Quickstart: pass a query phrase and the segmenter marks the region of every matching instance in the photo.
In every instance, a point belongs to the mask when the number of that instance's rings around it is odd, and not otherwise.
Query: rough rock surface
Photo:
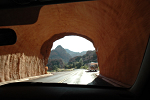
[[[67,35],[78,35],[86,38],[94,44],[98,58],[98,61],[100,69],[100,73],[104,76],[111,78],[126,84],[131,85],[135,82],[137,75],[139,71],[142,60],[148,40],[150,33],[150,2],[147,0],[114,0],[116,1],[108,0],[101,0],[97,1],[91,1],[71,3],[50,5],[43,6],[40,11],[38,19],[36,23],[28,25],[24,25],[6,26],[0,28],[9,28],[13,29],[16,33],[18,38],[17,43],[11,46],[1,46],[0,49],[1,60],[0,61],[1,67],[0,65],[1,75],[1,81],[10,80],[14,76],[14,78],[25,77],[29,76],[25,73],[30,73],[30,76],[33,71],[27,68],[22,74],[17,69],[21,67],[25,69],[21,64],[19,67],[17,63],[13,64],[14,65],[13,70],[11,68],[11,62],[15,62],[17,60],[13,59],[8,61],[9,55],[14,55],[14,58],[17,57],[17,53],[26,55],[25,61],[23,65],[27,64],[31,66],[35,67],[34,73],[37,75],[39,67],[44,70],[45,65],[46,66],[51,47],[54,41]],[[31,61],[27,58],[35,58],[39,59]],[[8,75],[10,69],[14,74]],[[15,77],[15,74],[15,73],[19,73]],[[39,74],[43,74],[43,70],[42,72]],[[36,66],[39,64],[41,66]],[[26,16],[26,12],[24,16]]]
[[[67,54],[66,50],[60,45],[58,46],[53,50],[51,51],[51,55],[50,53],[49,59],[61,59],[65,62],[67,63],[71,57],[71,56],[68,52]]]
[[[0,82],[7,81],[9,81],[19,79],[25,78],[27,77],[40,75],[45,73],[45,71],[42,66],[44,66],[44,61],[36,57],[32,56],[27,56],[23,54],[17,53],[15,54],[1,55],[0,58],[0,63],[1,61],[0,66],[1,70],[0,71]]]

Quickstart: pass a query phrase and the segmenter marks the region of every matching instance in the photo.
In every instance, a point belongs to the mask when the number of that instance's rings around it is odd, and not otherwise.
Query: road
[[[101,79],[96,76],[96,73],[100,73],[98,72],[91,72],[87,70],[83,69],[76,69],[72,71],[59,72],[53,73],[54,75],[42,78],[35,79],[33,80],[29,80],[25,82],[37,82],[52,83],[61,83],[74,84],[89,85],[94,85],[105,86],[109,86],[114,87],[114,86]]]

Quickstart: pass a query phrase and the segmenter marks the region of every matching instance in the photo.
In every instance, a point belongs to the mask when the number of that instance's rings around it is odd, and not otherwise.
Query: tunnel
[[[92,40],[93,39],[91,39],[88,37],[87,36],[75,33],[67,32],[69,33],[65,32],[63,33],[57,34],[53,36],[49,39],[44,42],[41,48],[41,51],[40,51],[43,56],[45,61],[45,66],[47,64],[48,58],[50,54],[52,46],[53,46],[53,42],[55,42],[55,41],[60,39],[66,36],[79,36],[84,38],[88,40],[92,43],[93,43],[94,46],[94,44]]]
[[[89,40],[93,43],[96,50],[100,70],[100,74],[104,76],[118,81],[128,85],[133,85],[139,72],[145,50],[148,40],[150,32],[149,25],[150,27],[149,12],[150,12],[149,1],[136,0],[130,1],[125,0],[121,1],[120,0],[110,1],[101,0],[99,1],[89,1],[70,3],[59,4],[47,5],[41,7],[38,17],[37,21],[33,24],[20,25],[4,26],[0,26],[0,28],[8,28],[12,29],[16,32],[17,36],[17,42],[13,45],[0,47],[0,82],[23,78],[31,76],[40,75],[45,74],[45,67],[47,63],[48,57],[50,53],[50,50],[54,41],[68,35],[76,35],[81,36]],[[28,8],[29,11],[32,8]],[[24,13],[24,17],[27,15]],[[6,11],[10,11],[6,9]]]

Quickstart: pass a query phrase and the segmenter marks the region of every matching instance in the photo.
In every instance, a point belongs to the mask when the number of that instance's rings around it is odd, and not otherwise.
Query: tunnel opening
[[[95,48],[90,40],[83,37],[84,36],[72,35],[68,35],[64,37],[56,40],[56,41],[53,42],[53,45],[50,51],[51,51],[46,65],[47,71],[47,73],[50,73],[57,76],[61,75],[61,77],[53,80],[50,81],[52,82],[72,84],[82,84],[86,85],[90,83],[96,78],[96,74],[100,73],[99,72],[98,61],[96,52]]]
[[[98,54],[100,65],[102,75],[111,79],[113,79],[128,85],[132,86],[134,83],[138,74],[138,73],[148,38],[149,34],[148,33],[143,26],[144,20],[139,20],[140,16],[141,10],[137,12],[136,9],[132,9],[137,15],[134,17],[132,13],[128,13],[128,10],[124,8],[125,13],[119,13],[120,8],[117,13],[111,12],[115,14],[110,18],[109,14],[103,18],[98,15],[107,15],[102,13],[98,3],[97,7],[94,5],[94,10],[92,7],[88,7],[89,3],[87,6],[88,9],[82,9],[80,13],[80,17],[76,17],[79,15],[74,11],[78,11],[78,7],[75,7],[76,10],[73,9],[73,13],[66,13],[67,8],[66,5],[62,6],[61,14],[56,12],[60,9],[56,9],[54,16],[50,6],[43,7],[40,16],[38,23],[34,25],[30,29],[28,25],[18,26],[14,26],[8,27],[14,29],[17,33],[19,41],[15,46],[2,47],[1,50],[2,50],[1,54],[14,53],[13,55],[0,56],[2,60],[1,62],[6,65],[7,68],[12,68],[10,63],[8,66],[9,59],[16,62],[15,66],[19,69],[21,76],[18,75],[16,79],[19,77],[29,77],[28,69],[24,76],[23,72],[25,67],[21,68],[16,66],[18,64],[27,65],[26,68],[29,65],[33,66],[29,72],[35,73],[30,76],[44,74],[43,72],[45,66],[47,65],[50,52],[54,41],[68,35],[77,35],[82,36],[87,39],[95,43],[96,50],[100,49],[97,54]],[[5,80],[9,80],[9,73],[3,73],[9,71],[5,70],[3,72],[4,68],[2,64],[2,81],[6,76]],[[64,31],[66,28],[68,32],[76,32],[80,34],[74,33],[59,33]],[[116,17],[116,14],[124,14],[119,18]],[[143,19],[147,19],[147,14],[144,15],[142,14]],[[140,27],[135,31],[134,27]],[[42,11],[47,12],[48,9],[48,13],[44,14]],[[58,22],[59,19],[59,23],[56,23],[57,29],[54,22]],[[108,9],[104,7],[106,13]],[[72,9],[73,6],[67,6]],[[33,29],[41,29],[36,31]],[[15,54],[18,52],[23,54]],[[33,59],[30,62],[29,58]],[[35,71],[35,68],[40,69]],[[62,17],[55,17],[59,15]],[[24,35],[25,38],[21,39]],[[43,37],[42,40],[39,36]],[[95,11],[95,7],[98,9]],[[48,17],[52,15],[52,18]],[[123,18],[125,20],[119,20]],[[21,32],[23,35],[19,35]],[[38,32],[41,35],[37,35]],[[18,60],[16,61],[16,55]],[[81,6],[81,8],[86,6]],[[137,8],[142,8],[137,6]],[[48,26],[49,27],[45,27],[45,25]],[[91,2],[90,5],[93,5]],[[45,35],[42,33],[45,32]],[[33,32],[30,30],[34,30]],[[28,35],[24,34],[28,33]],[[4,63],[6,60],[6,64]],[[36,56],[37,58],[33,57]],[[41,25],[44,24],[44,28],[43,25]],[[8,58],[8,60],[5,59]],[[41,71],[41,73],[38,72]],[[113,6],[116,7],[118,6]],[[55,7],[58,8],[60,7]],[[117,9],[119,8],[114,8]],[[75,15],[70,15],[73,14]],[[49,38],[50,35],[50,40]],[[7,78],[8,75],[8,79]]]
[[[113,74],[114,70],[116,70],[114,67],[112,70],[107,68],[106,65],[102,64],[103,60],[101,57],[107,56],[103,54],[102,54],[100,58],[101,50],[101,49],[104,49],[99,47],[101,46],[96,46],[99,44],[95,43],[93,36],[89,36],[81,34],[67,32],[65,33],[56,34],[52,36],[48,39],[48,40],[44,42],[41,48],[41,50],[40,52],[43,57],[46,68],[46,72],[51,73],[54,77],[56,74],[56,78],[53,78],[55,79],[48,81],[44,81],[46,82],[51,83],[65,83],[69,84],[69,83],[65,82],[70,78],[68,77],[72,76],[74,77],[71,77],[70,82],[71,85],[74,81],[76,85],[77,84],[81,85],[78,83],[89,85],[103,86],[110,87],[119,87],[128,88],[131,86],[127,84],[125,84],[110,77],[108,77],[102,74],[106,71],[101,71],[101,69],[105,69],[107,69],[107,70],[107,74]],[[92,43],[95,48],[96,55],[98,55],[97,58],[97,62],[93,61],[89,62],[91,63],[86,66],[92,65],[94,66],[98,66],[98,71],[92,70],[82,71],[79,73],[78,73],[79,71],[74,72],[76,73],[71,73],[72,70],[73,72],[75,68],[76,71],[76,69],[79,70],[80,68],[81,67],[81,69],[86,68],[85,66],[83,67],[81,66],[77,68],[78,67],[74,68],[73,67],[75,64],[71,62],[67,63],[66,66],[61,66],[66,62],[63,62],[60,58],[59,60],[53,59],[55,60],[49,59],[49,57],[51,52],[54,52],[56,57],[57,54],[58,53],[53,51],[53,43],[58,40],[66,36],[73,36],[71,35],[78,36],[82,37],[88,40]],[[49,63],[51,60],[53,63],[57,63],[59,65],[54,66],[54,68],[48,66],[50,66],[54,65]],[[65,68],[69,70],[70,70],[70,75],[70,76],[66,76],[67,75],[66,72],[64,71]],[[83,59],[79,59],[82,58],[77,56],[76,59],[78,59],[78,62],[82,62]],[[112,63],[110,61],[108,57],[107,64]],[[62,47],[63,46],[58,46],[58,51],[60,47],[61,49]],[[57,76],[58,73],[62,73],[60,76]],[[80,78],[80,76],[85,76],[84,78]],[[91,77],[86,77],[89,75]],[[56,80],[59,79],[60,79],[60,81]],[[83,80],[80,82],[78,81]],[[70,43],[69,40],[68,43]],[[111,72],[109,72],[110,70],[111,70]],[[65,72],[65,74],[63,74],[64,72]],[[85,75],[88,74],[87,76]],[[91,80],[90,82],[88,81]],[[42,81],[37,81],[40,82]],[[110,66],[112,66],[111,64]],[[77,73],[77,77],[76,75]],[[77,82],[76,80],[77,78]],[[62,63],[59,63],[60,62]],[[99,63],[100,62],[102,63]],[[93,74],[90,74],[91,73]]]
[[[98,64],[96,52],[94,47],[92,43],[86,39],[83,38],[79,36],[72,35],[70,36],[65,36],[65,37],[55,41],[51,50],[51,52],[49,56],[47,65],[49,69],[49,71],[55,71],[53,70],[51,69],[54,69],[50,67],[53,67],[55,65],[60,68],[75,68],[77,69],[82,68],[87,69],[89,65],[89,63],[91,63],[90,65],[96,67],[94,66],[98,67]],[[60,70],[54,70],[57,71],[59,71]],[[61,63],[58,63],[59,62]],[[92,72],[92,69],[91,70]],[[94,72],[94,69],[93,70]]]

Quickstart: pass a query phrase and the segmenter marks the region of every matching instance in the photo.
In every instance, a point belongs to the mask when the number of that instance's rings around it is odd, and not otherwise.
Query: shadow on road
[[[84,72],[96,72],[98,71],[94,71],[87,70],[87,71]]]
[[[96,77],[92,82],[87,84],[87,85],[91,85],[102,86],[113,87],[115,87],[102,79],[98,77]]]

